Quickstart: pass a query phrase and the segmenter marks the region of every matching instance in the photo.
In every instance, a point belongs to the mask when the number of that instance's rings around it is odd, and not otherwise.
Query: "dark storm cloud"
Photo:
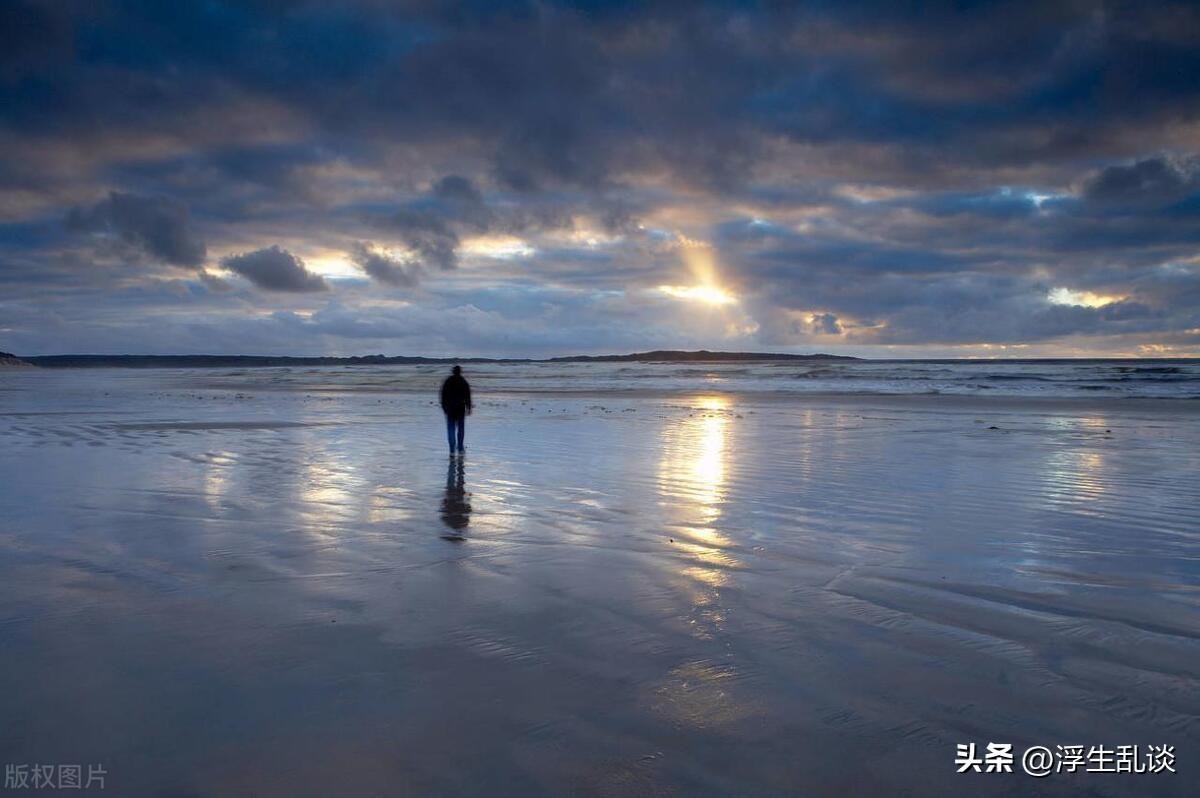
[[[1085,199],[1099,203],[1116,205],[1159,206],[1171,204],[1200,191],[1200,158],[1178,159],[1160,156],[1126,164],[1121,164],[1110,166],[1089,177],[1084,183],[1083,194]]]
[[[491,226],[492,216],[481,195],[469,179],[451,174],[438,180],[428,195],[417,200],[402,208],[382,224],[395,232],[426,266],[443,270],[455,268],[458,264],[457,250],[461,232],[484,232]]]
[[[422,302],[431,302],[439,284],[472,277],[477,307],[497,296],[534,315],[543,289],[565,310],[571,291],[635,295],[693,278],[680,263],[684,239],[708,243],[720,282],[744,298],[745,323],[800,346],[809,335],[892,343],[1052,340],[1065,335],[1174,335],[1193,328],[1200,208],[1195,131],[1200,123],[1200,12],[1193,3],[936,3],[658,4],[525,2],[477,4],[155,2],[123,0],[75,4],[13,0],[0,13],[0,277],[16,296],[60,291],[64,317],[83,312],[79,288],[160,280],[175,266],[192,267],[199,296],[241,307],[317,299],[327,288],[345,304],[325,336],[349,329],[355,300],[422,282]],[[527,254],[476,269],[467,242],[517,236]],[[317,265],[342,252],[373,281],[327,283],[292,252]],[[242,290],[203,270],[207,244],[214,252],[244,252],[221,262],[275,296]],[[630,301],[621,324],[659,337],[661,308]],[[1102,308],[1055,304],[1046,297],[1059,286],[1117,298]],[[561,346],[596,335],[597,327],[563,310]],[[45,231],[66,216],[79,235],[61,240]]]
[[[224,258],[221,263],[227,269],[244,277],[258,287],[270,291],[301,293],[327,291],[328,285],[323,278],[310,272],[299,258],[278,246],[270,247]]]
[[[385,135],[426,142],[443,137],[482,145],[500,182],[511,188],[533,189],[554,181],[595,186],[613,180],[613,169],[655,161],[694,181],[739,182],[761,156],[762,133],[821,143],[833,140],[950,145],[961,159],[983,144],[991,154],[1069,145],[1070,139],[1105,137],[1108,130],[1090,131],[1097,116],[1195,111],[1195,87],[1184,78],[1200,66],[1193,44],[1163,21],[1173,15],[1184,32],[1196,16],[1184,5],[1170,9],[1035,4],[924,9],[919,18],[899,15],[890,4],[804,5],[762,12],[716,5],[576,9],[554,4],[505,4],[493,9],[447,13],[366,3],[330,9],[302,5],[266,6],[213,3],[118,3],[77,30],[78,63],[55,93],[35,96],[50,117],[65,116],[85,103],[107,127],[128,110],[160,129],[174,124],[167,112],[195,99],[227,98],[230,86],[293,107],[336,139],[354,145]],[[107,113],[91,104],[92,88],[117,105]],[[1055,136],[1040,135],[1046,115],[1055,119]],[[32,74],[44,78],[62,70],[53,62]],[[980,131],[1006,140],[980,143]]]
[[[410,264],[375,250],[370,242],[356,242],[351,252],[351,258],[363,271],[373,279],[390,286],[411,287],[418,283],[422,274],[422,268],[417,264]]]
[[[187,207],[182,203],[166,197],[144,196],[115,192],[111,192],[106,199],[89,208],[71,210],[67,220],[68,227],[76,231],[112,233],[127,242],[135,245],[153,257],[169,264],[194,267],[203,263],[206,252],[205,244],[192,230]]]
[[[30,74],[51,66],[56,62],[71,56],[71,22],[66,8],[61,4],[30,2],[23,0],[11,0],[0,6],[0,80],[16,82]]]
[[[578,199],[546,197],[523,200],[517,204],[506,203],[504,207],[491,207],[472,180],[459,175],[449,175],[438,179],[426,193],[404,204],[389,214],[374,217],[373,225],[397,237],[418,258],[418,265],[433,270],[451,270],[459,265],[458,249],[463,236],[489,233],[518,234],[566,228],[573,224],[572,213],[592,212],[606,228],[612,230],[631,223],[631,218],[623,208],[600,201],[591,205],[580,203]]]

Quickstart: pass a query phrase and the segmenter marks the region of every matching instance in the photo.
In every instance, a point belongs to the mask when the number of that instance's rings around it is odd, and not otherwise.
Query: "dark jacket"
[[[466,379],[459,375],[453,375],[446,379],[441,388],[440,395],[440,406],[448,416],[457,417],[464,416],[472,406],[470,387]]]

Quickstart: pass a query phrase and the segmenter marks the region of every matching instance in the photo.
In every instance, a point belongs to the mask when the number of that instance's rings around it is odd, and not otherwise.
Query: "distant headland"
[[[613,355],[583,355],[542,358],[431,357],[374,355],[346,357],[316,357],[233,355],[55,355],[19,357],[0,353],[0,359],[6,358],[16,362],[4,365],[31,365],[49,368],[177,368],[389,365],[468,363],[505,363],[680,362],[778,361],[857,360],[853,357],[819,353],[805,354],[707,351],[656,350],[647,352]]]
[[[0,367],[31,367],[32,364],[10,353],[4,352],[0,352]]]

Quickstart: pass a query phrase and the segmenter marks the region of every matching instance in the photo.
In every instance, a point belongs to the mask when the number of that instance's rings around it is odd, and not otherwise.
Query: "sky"
[[[885,357],[1200,356],[1200,5],[1168,2],[940,3],[465,3],[8,0],[0,5],[0,350],[29,355],[62,353],[527,356],[626,352],[665,348],[834,353]]]

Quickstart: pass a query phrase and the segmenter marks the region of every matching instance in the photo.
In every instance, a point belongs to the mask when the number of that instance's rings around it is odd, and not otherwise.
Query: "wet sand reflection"
[[[465,488],[465,465],[462,457],[451,459],[448,466],[445,491],[441,506],[441,518],[448,530],[441,536],[448,540],[465,540],[465,532],[470,522],[471,507],[469,501],[469,495]]]
[[[700,646],[649,686],[645,699],[650,710],[674,724],[701,729],[739,724],[762,711],[743,695],[740,686],[747,677],[738,658],[730,656],[727,637],[728,612],[721,591],[731,584],[731,576],[740,566],[734,542],[722,528],[728,489],[733,411],[731,399],[714,395],[693,399],[690,412],[665,428],[658,472],[659,496],[667,508],[677,565],[673,572],[685,603],[680,619]]]
[[[728,584],[728,570],[739,565],[731,553],[732,543],[719,527],[725,501],[731,415],[730,399],[719,396],[703,396],[693,403],[694,411],[664,432],[663,454],[659,469],[659,488],[661,497],[672,505],[669,516],[676,519],[675,538],[678,548],[689,555],[694,562],[680,571],[691,580],[694,594],[692,603],[697,607],[706,607],[715,601],[715,589]]]
[[[685,418],[668,428],[664,434],[663,454],[659,470],[660,491],[665,499],[680,502],[688,517],[687,522],[701,525],[710,524],[720,517],[725,491],[727,448],[730,420],[730,400],[720,396],[704,396],[693,402],[694,410]]]

